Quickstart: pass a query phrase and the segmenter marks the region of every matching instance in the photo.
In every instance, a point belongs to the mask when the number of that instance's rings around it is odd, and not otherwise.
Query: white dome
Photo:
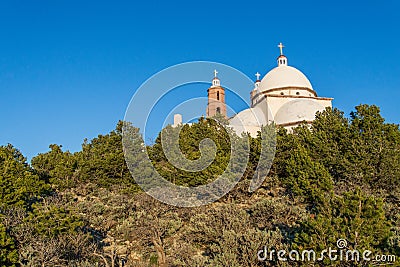
[[[298,122],[305,121],[314,121],[317,111],[323,111],[325,108],[316,101],[309,99],[298,99],[285,103],[277,112],[275,118],[275,124],[279,125]]]
[[[311,84],[307,77],[300,71],[293,67],[285,65],[280,65],[267,73],[261,81],[259,87],[261,91],[267,91],[273,89],[283,88],[288,87],[297,87],[304,88],[313,89]]]
[[[229,124],[239,136],[244,132],[250,133],[251,136],[256,137],[259,130],[260,132],[261,126],[268,124],[267,117],[262,108],[258,107],[246,109],[237,114],[237,115],[230,119]],[[272,119],[272,113],[268,110],[268,117]]]
[[[230,120],[230,124],[233,125],[259,126],[267,124],[266,119],[264,112],[260,109],[256,107],[254,108],[249,108],[244,110],[240,112]]]

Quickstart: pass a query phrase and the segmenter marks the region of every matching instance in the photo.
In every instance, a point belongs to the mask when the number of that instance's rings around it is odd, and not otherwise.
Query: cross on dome
[[[258,72],[254,75],[256,76],[255,87],[257,88],[259,85],[261,81],[260,78],[261,74]]]
[[[214,70],[214,77],[217,78],[218,71],[216,70]]]
[[[281,41],[280,44],[278,46],[280,49],[280,55],[283,55],[283,48],[285,47],[282,43]]]
[[[285,47],[282,43],[281,41],[278,46],[280,49],[280,55],[277,60],[278,62],[278,66],[286,66],[288,65],[287,58],[283,53],[283,48]]]

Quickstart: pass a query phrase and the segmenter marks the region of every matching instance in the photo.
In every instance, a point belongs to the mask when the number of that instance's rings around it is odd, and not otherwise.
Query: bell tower
[[[214,78],[213,78],[211,87],[207,90],[208,94],[208,102],[207,109],[206,113],[207,117],[212,117],[218,114],[220,114],[225,118],[227,117],[226,112],[225,96],[225,92],[224,88],[220,85],[220,81],[218,77],[217,76],[218,72],[214,69]]]

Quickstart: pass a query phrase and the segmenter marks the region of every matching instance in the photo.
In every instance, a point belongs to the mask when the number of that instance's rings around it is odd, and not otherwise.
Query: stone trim
[[[302,121],[292,122],[281,124],[276,124],[279,126],[286,127],[290,126],[294,126],[304,123],[308,124],[312,124],[313,121],[309,121],[303,120]]]
[[[267,94],[273,92],[284,90],[305,90],[315,95],[314,96],[314,97],[318,97],[317,93],[313,90],[309,88],[305,87],[298,87],[288,86],[286,87],[276,88],[263,91],[255,95],[256,96],[258,96],[260,94]]]
[[[268,95],[264,97],[267,97],[265,98],[269,97],[286,98],[305,98],[319,100],[332,100],[335,98],[323,97],[315,97],[305,96],[289,95]]]
[[[335,98],[321,97],[317,97],[303,96],[281,95],[264,95],[265,101],[268,97],[281,98],[289,98],[306,99],[322,100],[326,100],[331,101]],[[259,103],[263,101],[263,98],[256,101],[253,106],[255,106]]]

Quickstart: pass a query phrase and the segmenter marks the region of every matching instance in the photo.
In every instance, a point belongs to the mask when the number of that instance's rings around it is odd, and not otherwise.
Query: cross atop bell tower
[[[220,81],[218,77],[217,78],[218,71],[216,70],[214,70],[214,77],[212,81],[212,87],[216,87],[220,86]]]

